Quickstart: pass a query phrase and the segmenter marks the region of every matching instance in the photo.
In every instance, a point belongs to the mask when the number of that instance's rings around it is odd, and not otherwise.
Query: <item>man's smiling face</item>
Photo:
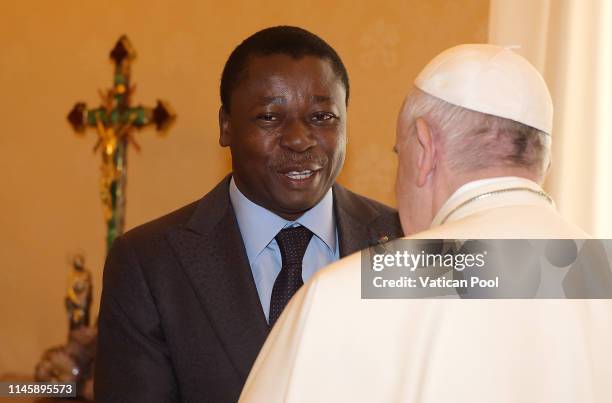
[[[221,145],[231,147],[233,176],[239,190],[252,201],[286,219],[296,219],[319,202],[333,184],[343,165],[346,145],[346,90],[328,60],[313,56],[305,56],[296,59],[282,54],[250,57],[243,75],[231,95],[229,112],[222,109],[220,113]]]

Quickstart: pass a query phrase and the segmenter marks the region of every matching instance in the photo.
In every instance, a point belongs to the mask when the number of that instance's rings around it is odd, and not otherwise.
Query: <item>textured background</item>
[[[111,86],[112,67],[107,54],[121,34],[127,33],[139,55],[133,67],[133,82],[138,85],[133,102],[152,106],[157,98],[169,100],[179,117],[167,138],[160,138],[150,129],[136,134],[143,152],[129,154],[127,228],[134,227],[201,197],[229,171],[229,152],[217,145],[218,81],[223,64],[234,46],[260,28],[283,24],[298,25],[317,33],[337,49],[348,69],[351,81],[347,161],[339,182],[365,195],[394,205],[395,156],[391,151],[394,141],[395,121],[402,99],[418,71],[429,59],[446,47],[467,42],[487,42],[489,0],[318,1],[117,1],[1,1],[0,5],[0,173],[2,186],[0,194],[0,372],[31,373],[44,348],[65,342],[67,326],[63,303],[71,253],[82,252],[94,276],[94,318],[97,312],[104,255],[104,226],[99,198],[99,155],[92,154],[96,134],[90,131],[84,139],[74,135],[64,117],[79,99],[94,107],[99,101],[97,90]]]

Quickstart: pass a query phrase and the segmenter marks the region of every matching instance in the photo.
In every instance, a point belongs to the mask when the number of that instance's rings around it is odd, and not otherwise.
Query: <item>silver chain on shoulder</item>
[[[526,187],[514,187],[512,188],[502,189],[481,194],[473,197],[465,201],[457,206],[447,214],[444,218],[440,223],[440,225],[444,224],[448,219],[453,214],[458,210],[466,206],[467,205],[480,200],[503,193],[521,191],[526,191],[537,195],[544,198],[551,204],[553,204],[553,199],[545,192],[540,190],[536,190]]]

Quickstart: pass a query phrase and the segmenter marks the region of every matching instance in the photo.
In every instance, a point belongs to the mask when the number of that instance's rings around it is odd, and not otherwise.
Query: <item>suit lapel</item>
[[[341,258],[352,254],[369,246],[369,229],[345,210],[341,208],[336,208],[336,216],[338,235],[340,247],[340,256]]]
[[[246,377],[268,333],[268,326],[263,312],[234,213],[229,200],[228,189],[229,178],[227,178],[202,200],[187,226],[169,235],[169,239],[173,246],[204,310],[225,350],[241,376]]]
[[[334,210],[336,218],[340,248],[340,257],[344,257],[366,248],[384,241],[385,235],[389,240],[389,234],[384,234],[380,233],[370,225],[378,216],[378,212],[368,205],[364,203],[340,185],[336,184],[333,186],[334,202]]]

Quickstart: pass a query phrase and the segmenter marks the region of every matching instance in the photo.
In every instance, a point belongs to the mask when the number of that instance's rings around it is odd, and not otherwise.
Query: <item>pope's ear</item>
[[[223,147],[227,147],[231,145],[231,134],[229,118],[229,114],[222,105],[219,110],[219,127],[220,131],[219,144]]]
[[[547,164],[545,168],[544,175],[543,173],[544,178],[547,177],[550,172],[552,164],[552,155],[549,155]]]
[[[425,120],[421,118],[417,118],[415,123],[416,125],[416,133],[418,152],[417,160],[418,162],[417,186],[421,187],[425,185],[429,176],[433,173],[435,166],[436,154],[435,145],[431,128]]]

